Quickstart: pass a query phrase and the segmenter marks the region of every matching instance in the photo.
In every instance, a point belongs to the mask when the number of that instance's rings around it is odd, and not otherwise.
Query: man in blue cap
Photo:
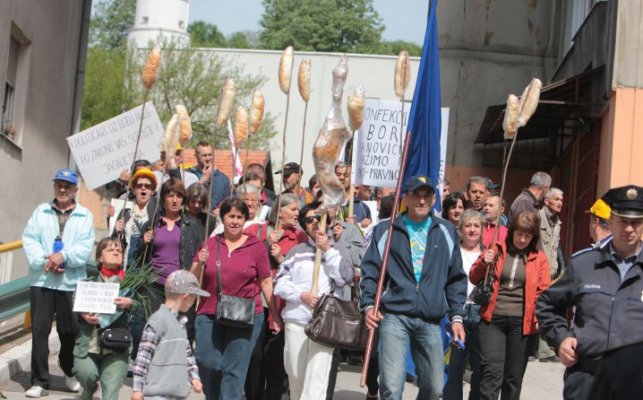
[[[631,185],[610,189],[601,199],[612,209],[608,224],[613,236],[602,245],[581,253],[572,258],[562,277],[540,296],[537,305],[537,312],[541,333],[551,346],[558,349],[560,360],[566,367],[564,393],[565,399],[627,399],[640,398],[643,388],[643,257],[641,238],[643,234],[643,187]],[[568,309],[574,308],[575,315],[570,325],[566,317]]]
[[[76,203],[75,198],[77,192],[78,177],[75,171],[67,169],[59,169],[53,179],[54,199],[37,207],[28,221],[22,237],[25,254],[29,264],[30,298],[32,329],[31,381],[32,387],[25,392],[26,397],[37,398],[47,394],[50,384],[48,361],[49,350],[48,339],[54,319],[61,344],[58,361],[65,375],[65,385],[70,392],[78,392],[81,386],[73,376],[73,352],[75,340],[78,331],[77,318],[72,311],[73,307],[73,295],[78,281],[86,278],[86,264],[93,248],[95,237],[92,214],[84,207]]]
[[[394,219],[384,292],[381,299],[381,309],[376,311],[373,307],[390,220],[383,220],[374,229],[371,242],[361,263],[362,277],[360,283],[362,294],[361,304],[365,311],[365,322],[370,329],[380,325],[379,335],[380,395],[381,399],[401,399],[404,386],[406,364],[404,355],[410,346],[418,375],[419,399],[438,399],[442,395],[444,363],[440,321],[446,314],[450,318],[455,343],[464,343],[463,313],[467,287],[467,277],[463,269],[458,236],[453,225],[433,215],[430,211],[435,201],[435,188],[427,176],[413,176],[408,179],[404,187],[407,211]]]

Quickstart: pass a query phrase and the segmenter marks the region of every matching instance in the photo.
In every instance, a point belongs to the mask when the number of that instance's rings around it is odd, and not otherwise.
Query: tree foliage
[[[216,25],[201,21],[195,21],[188,26],[188,32],[190,35],[191,45],[195,47],[228,47],[227,41],[224,35],[219,30]]]
[[[81,129],[85,129],[107,120],[141,104],[146,96],[141,81],[141,72],[147,56],[147,50],[127,49],[126,36],[134,21],[135,0],[101,0],[97,5],[90,26],[92,37],[87,57],[81,120]],[[162,61],[158,79],[151,92],[150,96],[164,125],[170,118],[177,104],[183,104],[191,116],[194,133],[194,143],[199,140],[206,140],[213,143],[216,148],[229,148],[226,126],[215,131],[214,123],[221,87],[226,77],[234,79],[238,90],[237,103],[250,106],[252,91],[266,82],[266,77],[247,75],[235,61],[225,60],[211,52],[181,48],[173,43],[164,43]],[[216,44],[225,39],[215,26],[207,23],[198,23],[190,29],[192,38],[197,37],[201,44]],[[260,130],[249,142],[251,146],[267,148],[270,138],[276,134],[272,118],[268,113]],[[238,46],[247,45],[246,34],[230,38]]]
[[[379,44],[377,53],[385,55],[398,55],[400,51],[404,50],[408,51],[410,56],[421,56],[422,47],[416,44],[409,42],[401,40],[397,40],[395,41],[383,41]]]
[[[175,105],[183,104],[190,115],[194,133],[193,142],[205,140],[214,144],[215,148],[229,148],[227,127],[215,128],[214,124],[218,105],[219,96],[225,78],[230,77],[235,81],[237,92],[235,110],[238,105],[250,106],[252,93],[255,88],[260,88],[267,79],[265,76],[254,76],[245,74],[242,67],[211,52],[189,48],[180,48],[171,43],[164,46],[160,73],[151,94],[152,99],[162,121],[166,123],[175,111]],[[135,51],[130,57],[130,68],[132,72],[128,74],[129,79],[127,83],[130,93],[136,93],[135,104],[140,104],[145,96],[140,81],[140,75],[135,71],[141,71],[147,55],[147,51]],[[249,140],[250,146],[267,148],[268,142],[276,133],[273,122],[274,118],[267,113],[259,132]]]
[[[384,29],[381,19],[373,6],[373,0],[263,0],[264,10],[261,22],[263,30],[260,37],[262,47],[268,49],[282,49],[289,45],[298,50],[310,51],[333,52],[376,53],[381,40],[381,34]]]
[[[128,32],[134,24],[135,18],[136,0],[101,0],[95,4],[94,12],[91,19],[90,28],[90,42],[91,46],[99,46],[108,49],[114,49],[119,48],[125,45]]]

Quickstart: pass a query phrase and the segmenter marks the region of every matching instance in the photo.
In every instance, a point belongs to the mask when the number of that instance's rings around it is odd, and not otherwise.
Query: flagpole
[[[384,249],[382,262],[379,273],[379,277],[375,296],[374,305],[372,309],[375,314],[379,309],[386,273],[393,232],[394,221],[399,209],[403,180],[404,182],[405,170],[411,141],[412,133],[408,130],[404,142],[402,157],[400,164],[400,172],[396,186],[391,217],[387,232],[387,236]],[[371,328],[369,332],[361,374],[360,384],[361,388],[365,386],[375,336],[377,328]]]

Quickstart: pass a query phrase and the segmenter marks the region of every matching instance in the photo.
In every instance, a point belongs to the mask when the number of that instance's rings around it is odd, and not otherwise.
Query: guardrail
[[[29,291],[30,286],[28,277],[22,277],[0,285],[0,322],[4,321],[29,310],[30,306]],[[22,241],[17,241],[0,245],[0,253],[16,250],[22,248]],[[87,262],[87,271],[88,275],[96,275],[98,272],[95,262]]]

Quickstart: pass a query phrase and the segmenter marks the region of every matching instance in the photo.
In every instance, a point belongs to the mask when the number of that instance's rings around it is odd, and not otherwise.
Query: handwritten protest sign
[[[105,314],[112,314],[116,312],[116,306],[113,301],[119,295],[119,283],[113,283],[89,282],[82,281],[77,283],[77,287],[75,295],[73,310],[75,312],[87,312]]]
[[[389,100],[368,98],[365,102],[364,121],[360,129],[355,135],[353,148],[352,183],[383,187],[395,187],[399,176],[401,157],[401,144],[406,135],[406,126],[410,110],[410,104],[405,104],[403,117],[400,102]],[[444,169],[446,158],[446,140],[448,128],[448,108],[442,108],[442,125],[441,140],[442,152],[441,157],[440,178],[443,179]],[[400,125],[403,121],[402,132],[400,132]]]
[[[88,189],[92,190],[117,178],[123,169],[129,169],[133,161],[141,115],[141,105],[120,115],[67,138],[72,154]],[[146,159],[152,162],[159,158],[160,150],[160,144],[164,130],[163,126],[152,103],[148,102],[145,107],[145,114],[142,129],[137,159]]]

